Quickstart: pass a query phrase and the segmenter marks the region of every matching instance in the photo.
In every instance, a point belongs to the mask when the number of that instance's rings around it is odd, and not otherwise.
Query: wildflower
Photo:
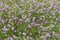
[[[42,31],[38,31],[39,35],[41,32]]]
[[[45,11],[43,12],[47,12],[51,9],[47,8],[42,9]]]
[[[44,0],[47,2],[49,0]]]
[[[13,40],[13,38],[12,37],[8,37],[8,38],[5,39],[7,40]]]
[[[5,25],[2,29],[2,30],[6,35],[6,33],[8,29],[7,29]]]
[[[60,17],[59,15],[56,19],[56,20],[60,21]]]
[[[26,22],[30,22],[30,18],[28,18],[27,17]]]
[[[47,32],[46,37],[50,37],[50,33],[48,33]]]
[[[34,22],[36,18],[34,16],[32,20]]]
[[[33,10],[32,6],[31,6],[28,11],[29,12],[34,12],[36,10]]]
[[[47,24],[47,22],[45,21],[41,22],[44,24]]]
[[[32,35],[31,31],[30,34],[31,35]]]
[[[54,2],[50,2],[50,9],[54,6]]]
[[[27,28],[32,28],[31,24],[30,26],[29,24]]]
[[[52,38],[56,37],[55,36],[55,32],[53,30],[52,34]]]
[[[17,39],[17,36],[13,35],[12,35],[14,39]]]
[[[26,35],[27,34],[23,32],[22,35]]]
[[[9,24],[6,26],[11,27],[11,25]]]
[[[31,17],[31,13],[28,13],[28,17]]]
[[[12,19],[13,17],[13,20],[17,21],[18,19],[18,17],[14,17],[13,15]]]
[[[44,40],[46,40],[46,37],[44,36],[39,37]]]
[[[22,17],[22,19],[26,19],[27,17],[28,16],[23,14]]]
[[[10,28],[13,30],[14,30],[14,27]]]
[[[2,20],[2,24],[6,23],[5,22],[5,20]]]
[[[5,7],[1,10],[3,10],[7,11],[9,7],[7,6],[9,5],[5,5]]]
[[[55,12],[53,11],[50,12],[52,13],[50,14],[55,15]]]
[[[42,31],[47,31],[48,29],[48,27],[44,27],[43,26]]]
[[[54,7],[57,12],[60,11],[59,6],[55,5]]]
[[[46,5],[42,2],[41,2],[37,4],[39,4],[39,6],[43,6]]]

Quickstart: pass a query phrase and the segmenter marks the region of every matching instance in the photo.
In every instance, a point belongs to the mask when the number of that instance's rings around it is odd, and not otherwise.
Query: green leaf
[[[26,6],[26,10],[28,10],[30,6],[28,3]]]
[[[10,30],[12,29],[8,30],[7,34],[8,36],[12,36],[14,34],[12,30]]]
[[[12,6],[13,3],[9,1],[5,2],[10,6]]]
[[[27,23],[21,23],[23,24],[20,24],[16,27],[20,30],[24,30],[27,26]]]
[[[45,0],[38,0],[38,2],[43,2]]]
[[[56,32],[59,32],[59,27],[56,25],[55,25],[52,30]]]
[[[37,30],[38,30],[37,26],[33,26],[33,28],[29,30],[34,34],[32,35],[37,35]]]
[[[18,14],[18,18],[22,18],[22,14]]]
[[[38,13],[34,12],[30,15],[33,17],[38,17],[44,15],[44,13]]]
[[[5,39],[6,37],[4,33],[0,32],[0,38]]]

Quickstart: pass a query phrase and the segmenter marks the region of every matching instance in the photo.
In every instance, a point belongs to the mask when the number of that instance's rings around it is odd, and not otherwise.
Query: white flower
[[[14,30],[14,27],[10,28],[13,30]]]
[[[26,19],[27,17],[28,16],[23,14],[22,17],[22,19]]]
[[[9,37],[4,40],[13,40],[13,38],[11,37]]]
[[[30,22],[30,18],[27,18],[25,22]]]
[[[23,32],[22,35],[26,35],[27,34]]]
[[[47,32],[46,37],[50,37],[50,33],[48,33]]]
[[[58,21],[60,21],[60,16],[59,16],[55,19]]]
[[[9,24],[6,26],[11,27],[11,25]]]

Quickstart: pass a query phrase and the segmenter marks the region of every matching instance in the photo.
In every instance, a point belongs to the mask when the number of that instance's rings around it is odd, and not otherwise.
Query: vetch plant
[[[0,40],[59,40],[60,38],[60,34],[59,36],[60,32],[60,1],[56,0],[58,1],[54,0],[53,1],[51,0],[0,0]]]

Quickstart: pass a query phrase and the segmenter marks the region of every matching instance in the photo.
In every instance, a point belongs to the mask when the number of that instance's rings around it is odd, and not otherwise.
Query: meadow
[[[0,40],[60,40],[60,1],[58,0],[0,0]]]

